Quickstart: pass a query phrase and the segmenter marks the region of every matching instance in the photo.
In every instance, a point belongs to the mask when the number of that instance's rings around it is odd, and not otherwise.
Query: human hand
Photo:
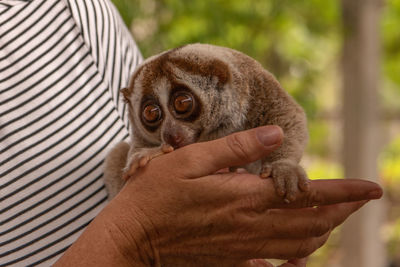
[[[343,222],[347,217],[371,199],[379,198],[382,194],[382,190],[376,183],[360,180],[323,180],[311,181],[309,191],[300,193],[296,200],[287,204],[276,193],[271,179],[262,179],[258,176],[246,173],[222,173],[217,171],[230,166],[242,166],[265,156],[279,146],[282,140],[282,133],[278,127],[268,126],[234,134],[218,140],[190,145],[154,159],[144,168],[139,170],[134,178],[129,180],[126,185],[95,220],[83,236],[82,241],[75,244],[69,254],[77,250],[86,256],[83,260],[87,260],[93,253],[98,263],[105,263],[104,245],[121,264],[150,266],[231,266],[243,264],[254,264],[249,266],[269,266],[259,261],[247,261],[251,259],[273,258],[284,259],[302,258],[310,254],[325,243],[332,229]],[[103,245],[88,248],[81,246],[93,238],[100,239]],[[102,233],[108,238],[102,239]]]
[[[167,265],[181,263],[187,266],[188,262],[203,263],[228,259],[239,261],[254,258],[276,258],[287,259],[307,256],[323,244],[334,227],[341,223],[353,212],[362,206],[366,202],[353,202],[379,197],[382,191],[376,184],[358,180],[328,180],[311,182],[310,191],[301,193],[297,201],[287,204],[276,194],[271,180],[261,180],[257,175],[230,173],[214,173],[227,166],[240,166],[263,157],[277,147],[281,141],[281,133],[273,127],[263,127],[267,135],[275,131],[271,146],[264,147],[257,138],[257,129],[235,134],[219,140],[184,147],[170,154],[155,159],[132,180],[127,185],[116,199],[115,206],[124,207],[119,214],[125,218],[119,221],[128,222],[120,228],[130,232],[130,225],[142,225],[144,234],[153,250],[145,253],[155,260]],[[367,196],[370,191],[377,192],[373,197]]]

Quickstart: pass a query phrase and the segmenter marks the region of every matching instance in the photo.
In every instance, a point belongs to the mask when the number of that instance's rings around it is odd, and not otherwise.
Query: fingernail
[[[256,129],[256,135],[258,139],[263,145],[267,147],[275,145],[281,142],[282,136],[282,131],[279,127],[275,126],[269,126],[267,127],[261,127]]]

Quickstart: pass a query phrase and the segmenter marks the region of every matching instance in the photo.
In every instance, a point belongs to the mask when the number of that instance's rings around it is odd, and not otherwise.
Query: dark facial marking
[[[230,73],[227,65],[223,62],[219,60],[215,59],[206,62],[199,60],[196,61],[184,58],[175,58],[171,57],[167,60],[179,68],[191,74],[197,74],[205,77],[210,76],[210,77],[215,76],[218,78],[217,89],[222,90],[223,86],[230,80]]]

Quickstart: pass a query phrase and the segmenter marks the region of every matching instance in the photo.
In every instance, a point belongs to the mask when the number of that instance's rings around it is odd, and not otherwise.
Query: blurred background
[[[393,267],[400,266],[400,0],[314,0],[302,1],[280,0],[193,0],[189,1],[169,0],[113,0],[137,42],[145,58],[171,48],[194,42],[208,43],[235,48],[253,57],[274,74],[283,86],[305,109],[309,122],[310,142],[302,164],[312,179],[349,178],[363,178],[379,182],[384,188],[385,194],[383,200],[370,203],[341,227],[333,232],[326,245],[320,249],[310,258],[308,266],[348,267]]]

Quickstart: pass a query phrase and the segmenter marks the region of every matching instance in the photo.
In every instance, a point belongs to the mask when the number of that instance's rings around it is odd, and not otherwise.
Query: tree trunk
[[[379,108],[378,93],[380,66],[380,42],[379,23],[382,4],[382,0],[342,0],[343,24],[343,59],[342,63],[343,77],[343,116],[344,120],[343,131],[343,162],[345,170],[345,177],[352,178],[363,178],[378,181],[377,160],[380,144],[380,139],[378,114]],[[342,230],[342,267],[385,267],[385,256],[383,244],[379,233],[383,215],[382,201],[376,201],[369,204],[347,220]]]

